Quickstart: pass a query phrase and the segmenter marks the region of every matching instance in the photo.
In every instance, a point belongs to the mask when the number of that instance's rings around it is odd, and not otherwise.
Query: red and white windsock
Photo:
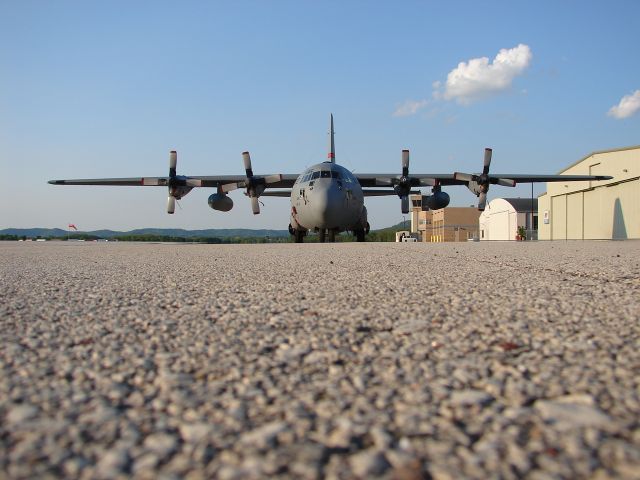
[[[71,229],[75,230],[76,231],[78,230],[76,226],[74,225],[76,224],[68,224],[68,228]]]

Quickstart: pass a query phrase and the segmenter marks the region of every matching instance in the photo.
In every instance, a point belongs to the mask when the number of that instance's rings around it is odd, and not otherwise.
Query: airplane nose
[[[334,228],[340,225],[341,218],[343,211],[342,192],[336,188],[334,188],[329,185],[314,188],[312,202],[310,202],[313,209],[317,212],[320,227],[329,228]]]
[[[329,208],[330,204],[330,198],[328,189],[324,188],[315,188],[313,198],[314,209],[323,215],[325,214]]]

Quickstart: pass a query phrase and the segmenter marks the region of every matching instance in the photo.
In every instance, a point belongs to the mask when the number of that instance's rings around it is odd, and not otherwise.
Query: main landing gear
[[[333,229],[320,229],[318,232],[318,239],[319,243],[334,243],[336,239],[337,230]],[[289,232],[294,238],[294,243],[303,243],[304,239],[308,231],[295,229],[290,223],[289,228]],[[370,228],[368,222],[365,229],[354,230],[353,233],[357,242],[364,242],[366,234],[369,233]]]
[[[355,230],[353,232],[357,242],[364,242],[365,240],[365,235],[369,233],[370,229],[370,225],[367,221],[365,229],[361,229]]]
[[[332,229],[322,229],[318,231],[319,241],[321,243],[323,243],[328,242],[333,243],[335,242],[336,234],[336,230]]]

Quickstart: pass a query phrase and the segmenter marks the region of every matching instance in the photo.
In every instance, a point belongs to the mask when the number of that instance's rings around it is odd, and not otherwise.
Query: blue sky
[[[207,207],[208,189],[196,189],[183,199],[174,216],[165,214],[166,190],[152,187],[63,187],[47,185],[48,179],[167,175],[169,150],[178,149],[178,173],[189,175],[242,174],[241,151],[250,150],[255,173],[295,173],[326,158],[329,112],[336,117],[336,160],[356,172],[400,172],[400,150],[410,148],[413,173],[442,173],[480,170],[484,146],[494,148],[492,172],[552,174],[593,151],[640,144],[640,28],[640,1],[379,2],[351,1],[123,2],[61,2],[2,1],[0,5],[0,155],[5,200],[0,203],[0,227],[63,227],[74,222],[80,229],[156,227],[195,228],[287,228],[289,199],[265,198],[261,216],[252,216],[248,200],[239,192],[233,192],[234,209],[226,214]],[[378,229],[402,221],[398,198],[367,199],[371,226]],[[454,205],[472,205],[476,198],[463,186],[448,189]],[[529,184],[512,189],[493,187],[488,198],[531,195]]]

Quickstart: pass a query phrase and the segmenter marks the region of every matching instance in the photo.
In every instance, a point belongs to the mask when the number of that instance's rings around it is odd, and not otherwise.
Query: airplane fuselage
[[[347,169],[335,163],[328,161],[314,165],[303,172],[297,179],[292,188],[290,200],[291,204],[291,226],[297,231],[327,231],[336,233],[346,231],[358,231],[367,229],[367,215],[362,189],[356,177]]]

